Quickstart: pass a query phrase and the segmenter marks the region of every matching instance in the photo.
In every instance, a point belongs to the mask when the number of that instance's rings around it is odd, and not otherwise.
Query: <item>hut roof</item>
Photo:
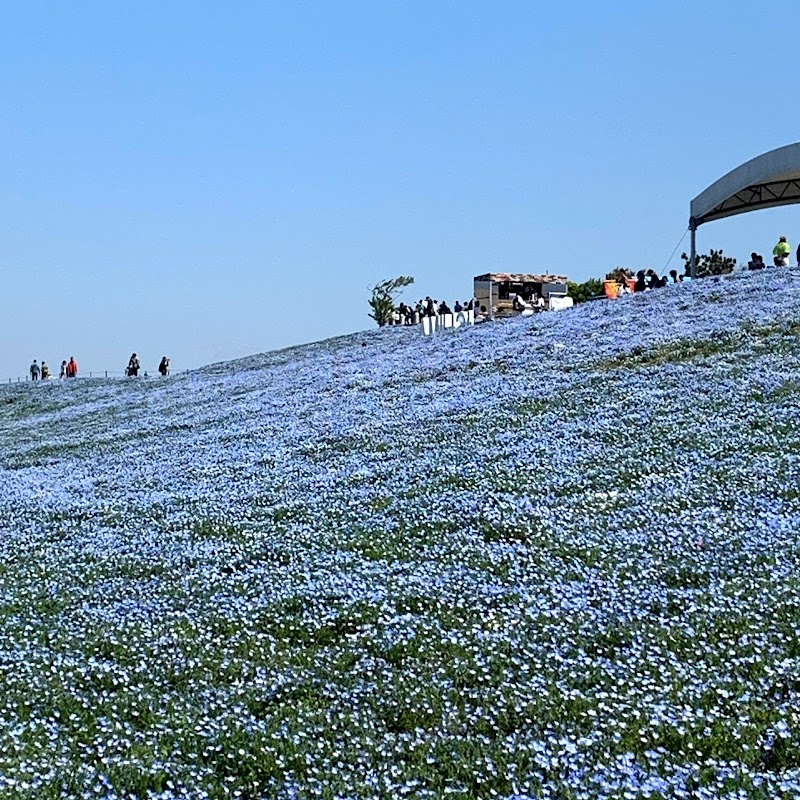
[[[479,281],[505,282],[520,283],[566,283],[568,279],[564,276],[560,275],[542,274],[502,273],[486,273],[486,274],[475,276],[474,280]]]

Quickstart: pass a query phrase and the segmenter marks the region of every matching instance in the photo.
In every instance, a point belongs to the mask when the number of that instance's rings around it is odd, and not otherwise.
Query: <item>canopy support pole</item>
[[[696,238],[697,222],[695,217],[690,217],[689,225],[690,231],[690,277],[694,280],[696,277]]]

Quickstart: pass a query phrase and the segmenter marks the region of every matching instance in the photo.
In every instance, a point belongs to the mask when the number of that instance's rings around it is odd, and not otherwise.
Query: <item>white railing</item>
[[[424,316],[420,324],[424,335],[429,335],[448,329],[456,329],[465,326],[471,326],[475,323],[474,311],[469,310],[448,314],[430,316]]]

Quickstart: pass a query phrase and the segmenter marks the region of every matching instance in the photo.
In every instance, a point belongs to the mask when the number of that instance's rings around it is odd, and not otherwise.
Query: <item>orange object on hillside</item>
[[[603,282],[605,296],[609,299],[617,299],[620,285],[616,280],[608,279]],[[626,281],[629,290],[632,294],[635,289],[636,279],[629,276]]]

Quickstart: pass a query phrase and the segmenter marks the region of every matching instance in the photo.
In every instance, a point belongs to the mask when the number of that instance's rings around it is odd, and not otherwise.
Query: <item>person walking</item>
[[[131,357],[127,369],[127,375],[137,377],[139,372],[140,366],[139,360],[136,353],[134,352]]]
[[[32,381],[38,381],[40,374],[40,368],[38,364],[36,359],[34,359],[29,369],[30,375]]]
[[[774,262],[775,266],[789,266],[789,257],[791,249],[786,236],[780,236],[779,240],[773,250]]]

